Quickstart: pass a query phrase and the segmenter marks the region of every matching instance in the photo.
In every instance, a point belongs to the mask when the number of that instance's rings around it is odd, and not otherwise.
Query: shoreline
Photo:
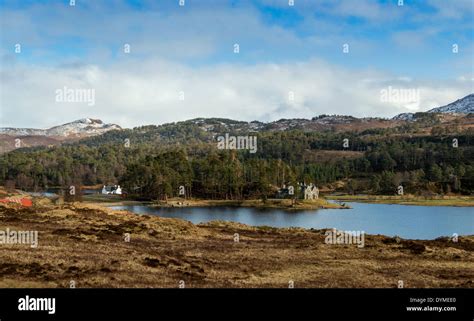
[[[87,195],[78,203],[98,205],[106,204],[109,206],[142,205],[146,205],[158,208],[175,207],[243,207],[267,209],[279,209],[291,211],[304,210],[331,209],[350,209],[351,207],[345,203],[341,204],[327,201],[349,202],[375,204],[422,206],[457,207],[474,207],[474,196],[447,196],[424,198],[426,197],[377,195],[364,195],[327,195],[317,200],[297,200],[296,204],[291,204],[291,199],[269,199],[265,202],[259,199],[237,200],[184,199],[172,198],[167,201],[142,201],[130,199],[103,197],[91,197]],[[35,199],[47,198],[55,199],[49,196],[34,196]]]
[[[464,207],[474,207],[474,196],[449,196],[429,197],[424,197],[409,195],[402,196],[390,195],[367,195],[363,194],[355,195],[325,195],[324,197],[328,200],[352,202],[357,202],[375,204],[391,204],[402,205],[425,206],[441,206]]]
[[[349,194],[325,194],[317,200],[306,200],[298,199],[293,205],[291,199],[283,199],[269,198],[265,201],[258,199],[230,200],[189,198],[187,199],[176,197],[170,198],[166,201],[144,201],[122,198],[116,195],[86,194],[80,202],[88,204],[108,204],[112,206],[125,205],[149,205],[155,207],[244,207],[292,210],[340,209],[350,209],[349,205],[330,202],[327,201],[354,202],[377,204],[391,204],[421,206],[441,206],[464,207],[474,207],[474,196],[449,195],[431,196],[418,196],[410,194],[401,196],[397,195]],[[33,193],[18,190],[16,194],[27,195],[31,197]],[[47,196],[32,196],[35,198],[48,198],[52,199],[60,197],[56,195],[55,197]]]
[[[176,207],[180,208],[197,207],[246,207],[266,209],[279,209],[292,211],[297,210],[335,209],[349,209],[349,206],[329,202],[325,199],[309,200],[298,200],[293,205],[290,199],[268,199],[265,202],[259,199],[239,200],[222,200],[190,199],[171,198],[166,201],[145,201],[123,200],[119,200],[115,202],[107,200],[102,201],[85,198],[82,202],[86,204],[93,204],[95,205],[108,204],[108,206],[133,205],[146,205],[157,208]]]
[[[264,202],[264,201],[258,199],[240,200],[209,200],[193,199],[183,200],[171,199],[166,202],[153,203],[153,207],[246,207],[268,209],[300,210],[329,209],[346,209],[350,207],[328,202],[324,199],[312,200],[298,200],[293,205],[290,199],[269,199]]]

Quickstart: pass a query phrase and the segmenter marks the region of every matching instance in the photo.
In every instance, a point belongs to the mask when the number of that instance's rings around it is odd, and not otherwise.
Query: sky
[[[423,111],[447,104],[474,92],[474,0],[262,0],[258,1],[218,0],[102,0],[20,1],[0,0],[0,127],[22,127],[45,128],[87,117],[96,118],[125,127],[167,123],[201,117],[216,117],[250,121],[272,121],[284,118],[311,118],[321,114],[344,114],[359,117],[393,117],[399,113]]]

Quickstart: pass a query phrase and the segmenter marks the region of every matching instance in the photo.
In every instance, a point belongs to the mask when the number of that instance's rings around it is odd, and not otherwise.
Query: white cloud
[[[374,1],[333,0],[311,1],[296,0],[294,9],[304,17],[295,30],[262,19],[263,13],[249,3],[242,3],[230,8],[215,0],[211,2],[188,2],[185,8],[162,9],[159,2],[149,1],[154,10],[131,10],[121,1],[107,2],[81,2],[75,7],[59,4],[35,4],[24,10],[5,9],[1,12],[0,27],[8,32],[1,33],[0,61],[1,65],[1,126],[46,127],[84,117],[94,117],[128,126],[167,122],[199,117],[225,117],[246,120],[273,120],[281,118],[310,117],[325,113],[351,114],[357,116],[391,116],[408,110],[423,110],[450,102],[472,92],[472,49],[461,33],[453,38],[460,44],[460,54],[450,54],[451,43],[437,37],[438,33],[463,25],[452,23],[452,15],[442,2],[432,2],[439,10],[439,15],[419,14],[415,18],[410,14],[418,10],[407,1],[403,9],[390,2],[382,5]],[[55,89],[64,88],[94,88],[96,93],[96,106],[78,103],[55,103]],[[383,103],[380,99],[380,90],[389,86],[421,89],[419,104]],[[444,13],[445,20],[436,21],[436,27],[392,28],[402,18],[408,21],[439,18]],[[355,29],[344,17],[362,17],[366,23]],[[22,42],[25,55],[12,54],[12,44]],[[415,65],[405,55],[423,54],[423,60]],[[342,57],[341,44],[350,43],[351,54]],[[286,6],[286,0],[266,0],[267,5]],[[233,56],[232,47],[235,42],[241,44],[241,54]],[[430,81],[416,79],[421,71],[432,76]],[[125,55],[122,50],[124,43],[131,44],[131,54]],[[372,31],[384,31],[388,35],[372,38]],[[458,9],[468,10],[467,1],[459,1]],[[288,91],[294,92],[295,101],[288,101]],[[441,60],[433,53],[448,52]],[[184,91],[185,101],[179,101],[179,91]],[[332,63],[310,58],[323,56]],[[351,69],[340,65],[357,66],[361,69]],[[458,78],[449,82],[440,77]],[[396,70],[397,74],[391,74],[386,70]],[[429,42],[436,39],[436,47]],[[323,16],[336,17],[327,20]]]
[[[474,2],[471,0],[457,0],[453,1],[437,0],[428,0],[427,3],[437,9],[437,14],[439,18],[444,18],[457,20],[463,17],[470,17],[472,22],[472,17],[474,13]]]
[[[449,103],[472,92],[472,82],[461,80],[430,82],[416,81],[377,71],[354,70],[332,65],[320,60],[312,60],[300,63],[243,65],[225,64],[202,67],[191,67],[162,60],[141,61],[131,61],[105,67],[90,65],[72,65],[68,67],[51,67],[24,65],[13,65],[1,72],[2,89],[0,100],[2,107],[2,126],[29,127],[46,127],[86,117],[100,118],[106,122],[114,122],[126,127],[177,121],[198,117],[222,117],[243,120],[272,120],[301,117],[310,118],[320,114],[347,114],[357,116],[381,116],[390,117],[400,112],[423,110]],[[420,89],[420,105],[381,102],[380,90],[389,87]],[[55,90],[65,87],[81,89],[95,89],[95,106],[89,106],[85,103],[55,103]],[[289,91],[294,92],[294,101],[288,101]],[[180,90],[184,92],[184,101],[179,99]]]

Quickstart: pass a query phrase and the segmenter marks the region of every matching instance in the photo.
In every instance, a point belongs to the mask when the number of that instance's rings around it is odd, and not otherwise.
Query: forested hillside
[[[396,127],[343,131],[332,128],[316,131],[294,126],[281,130],[266,127],[261,123],[249,123],[218,119],[206,120],[204,125],[196,120],[159,126],[149,126],[113,131],[73,143],[51,147],[21,148],[0,156],[0,184],[27,190],[40,190],[49,187],[65,187],[74,185],[121,184],[129,195],[152,199],[161,199],[178,195],[180,186],[185,186],[187,196],[195,197],[236,199],[259,197],[272,197],[277,189],[285,184],[295,185],[299,182],[314,183],[320,186],[328,186],[337,181],[343,181],[343,191],[351,193],[360,192],[386,194],[396,194],[397,186],[402,185],[406,193],[453,193],[472,194],[474,187],[474,135],[472,129],[441,125],[430,116],[423,122],[402,125]],[[257,135],[257,153],[251,153],[247,150],[218,150],[216,136],[226,134],[234,135]]]

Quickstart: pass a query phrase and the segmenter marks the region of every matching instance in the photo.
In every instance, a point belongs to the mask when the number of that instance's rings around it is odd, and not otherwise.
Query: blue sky
[[[146,1],[130,0],[76,0],[75,6],[70,6],[68,1],[20,1],[0,0],[0,55],[2,124],[10,126],[45,127],[77,118],[97,117],[126,126],[182,120],[194,117],[225,117],[246,120],[273,120],[285,117],[311,117],[323,113],[350,113],[360,117],[367,116],[390,117],[400,112],[424,110],[444,104],[473,92],[474,22],[474,0],[404,0],[400,7],[397,0],[294,0],[294,6],[289,6],[288,0],[235,1],[213,0],[185,0],[185,6],[179,6],[179,0]],[[81,102],[61,103],[54,100],[54,91],[62,87],[95,89],[96,101],[93,107]],[[420,91],[418,102],[395,101],[380,102],[380,91],[388,87]],[[123,53],[124,44],[130,44],[130,53]],[[288,92],[293,92],[295,100],[288,102]],[[15,44],[21,44],[21,53],[15,53]],[[454,43],[460,48],[457,53],[452,52]],[[239,53],[234,52],[234,44],[239,44]],[[343,53],[343,45],[348,45],[349,52]],[[175,99],[181,91],[185,99]]]

